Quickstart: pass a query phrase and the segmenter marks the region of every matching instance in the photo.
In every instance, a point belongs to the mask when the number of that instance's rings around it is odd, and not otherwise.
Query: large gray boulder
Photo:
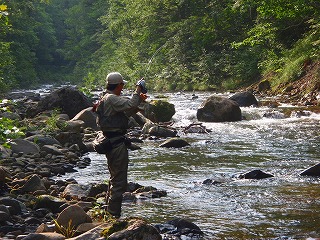
[[[82,110],[89,107],[92,107],[92,103],[89,98],[77,89],[68,85],[67,87],[63,87],[53,92],[44,98],[40,100],[36,106],[27,110],[27,115],[30,117],[34,117],[39,113],[48,110],[61,109],[62,112],[68,114],[71,120],[74,117]]]
[[[238,104],[234,101],[230,99],[224,97],[216,96],[212,95],[201,104],[197,111],[197,119],[202,122],[226,122],[239,121],[242,119],[241,110]]]
[[[99,128],[96,121],[97,119],[97,115],[93,112],[92,111],[92,107],[91,107],[84,109],[77,114],[72,120],[72,121],[81,120],[84,122],[84,127],[89,127],[93,129],[98,130]]]
[[[230,99],[236,101],[239,105],[241,107],[257,106],[258,104],[258,102],[255,96],[250,92],[246,91],[247,92],[241,92],[237,93],[230,97]]]

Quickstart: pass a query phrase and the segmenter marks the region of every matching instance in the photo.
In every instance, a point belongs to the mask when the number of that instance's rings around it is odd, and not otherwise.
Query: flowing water
[[[202,123],[206,128],[212,131],[207,134],[179,132],[180,137],[189,142],[190,146],[179,149],[165,149],[158,146],[165,140],[146,140],[140,145],[143,149],[130,152],[129,181],[136,182],[145,186],[153,186],[168,193],[167,197],[155,199],[138,201],[134,203],[123,203],[123,217],[136,216],[145,218],[151,223],[163,223],[174,218],[185,218],[197,224],[205,234],[203,239],[304,239],[308,237],[320,237],[320,191],[318,178],[304,177],[298,175],[304,170],[320,162],[320,115],[314,114],[304,117],[291,117],[283,118],[281,113],[274,112],[273,118],[264,118],[263,113],[271,110],[265,107],[253,108],[241,108],[243,115],[248,119],[239,122],[221,123]],[[169,101],[175,105],[176,113],[173,118],[174,122],[173,127],[180,129],[196,121],[196,111],[199,106],[210,94],[206,93],[197,93],[198,99],[192,99],[192,93],[176,93],[167,95]],[[109,178],[105,157],[94,153],[89,153],[86,157],[92,158],[91,166],[62,177],[66,178],[73,177],[81,184],[101,182]],[[259,169],[271,174],[275,177],[261,180],[247,180],[237,178],[241,174],[255,169]],[[215,184],[202,184],[205,179],[215,180]]]

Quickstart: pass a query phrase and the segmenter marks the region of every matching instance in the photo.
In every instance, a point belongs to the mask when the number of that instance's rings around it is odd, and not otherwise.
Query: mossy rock
[[[124,230],[128,225],[128,221],[122,220],[121,221],[119,220],[120,221],[115,221],[113,224],[106,228],[102,231],[101,235],[107,238],[112,234],[119,231]]]
[[[161,100],[153,100],[151,103],[151,109],[154,114],[155,118],[157,122],[167,122],[171,120],[173,115],[175,114],[175,106],[167,101]]]

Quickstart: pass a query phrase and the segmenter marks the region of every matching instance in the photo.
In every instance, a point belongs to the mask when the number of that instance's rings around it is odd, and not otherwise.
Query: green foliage
[[[0,144],[4,145],[5,147],[9,148],[8,141],[24,136],[23,127],[19,127],[19,123],[17,120],[13,120],[5,117],[0,117]],[[8,106],[8,101],[6,100],[0,100],[0,112],[10,112],[10,108]]]
[[[47,132],[49,133],[54,132],[62,128],[62,129],[67,125],[63,124],[61,125],[59,122],[59,114],[60,110],[59,109],[55,109],[51,112],[51,116],[45,121],[45,125],[42,131]]]
[[[91,72],[88,72],[87,76],[85,77],[82,85],[84,85],[78,89],[83,92],[83,93],[89,97],[92,97],[93,96],[92,91],[96,81],[95,78]]]
[[[70,219],[67,226],[60,225],[55,218],[54,220],[53,218],[54,225],[55,223],[55,228],[56,228],[58,233],[60,233],[67,238],[72,238],[74,236],[75,232],[76,232],[75,227],[76,226],[72,225],[72,219]]]
[[[320,55],[320,23],[314,20],[310,20],[312,24],[310,31],[306,33],[304,37],[298,41],[293,47],[293,48],[286,51],[281,59],[282,64],[282,68],[277,69],[278,76],[278,80],[274,82],[276,86],[277,85],[283,82],[291,82],[297,79],[303,75],[305,70],[305,66],[312,61],[320,61]]]
[[[182,1],[172,0],[159,1],[129,0],[106,1],[102,0],[91,1],[85,0],[12,0],[0,5],[0,84],[1,92],[17,87],[27,87],[49,81],[54,82],[66,81],[79,83],[87,95],[94,85],[105,85],[105,77],[109,71],[118,71],[122,73],[131,88],[140,77],[147,79],[149,90],[201,90],[234,88],[250,84],[269,72],[283,72],[282,82],[298,77],[301,73],[301,63],[308,59],[316,59],[319,51],[318,33],[320,10],[318,0],[278,0],[220,0],[204,1],[186,0]],[[301,56],[293,52],[300,49],[304,51],[303,44],[308,50]],[[295,63],[286,67],[288,61]]]
[[[16,121],[6,118],[1,117],[0,120],[0,143],[6,147],[9,147],[8,142],[11,139],[20,138],[18,137],[24,136],[24,134],[18,126],[17,128],[17,121]]]

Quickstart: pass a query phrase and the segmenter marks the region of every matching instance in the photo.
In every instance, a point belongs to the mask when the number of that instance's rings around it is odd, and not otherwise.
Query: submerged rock
[[[163,233],[163,239],[200,239],[204,234],[199,227],[195,224],[187,220],[179,218],[178,218],[171,220],[163,224],[156,224],[155,226],[162,235]]]
[[[182,139],[178,138],[171,138],[167,140],[161,144],[160,143],[160,147],[164,147],[168,148],[172,147],[176,148],[180,148],[190,145],[188,142]]]
[[[258,102],[254,95],[250,92],[246,91],[247,92],[241,92],[237,93],[230,97],[230,99],[236,101],[239,105],[241,107],[258,106]]]
[[[320,163],[318,163],[302,172],[302,173],[299,174],[302,176],[310,176],[319,177],[320,175]]]
[[[239,178],[242,179],[262,179],[266,178],[275,177],[272,174],[266,173],[260,170],[254,170],[249,172],[248,172],[240,175]]]

